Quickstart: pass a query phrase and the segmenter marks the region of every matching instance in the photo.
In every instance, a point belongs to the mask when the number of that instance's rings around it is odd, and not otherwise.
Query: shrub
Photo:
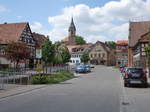
[[[59,73],[47,75],[35,76],[32,77],[32,82],[31,80],[32,84],[53,84],[62,82],[70,79],[74,77],[73,73],[67,72],[57,72]]]
[[[34,84],[47,84],[49,80],[48,80],[47,76],[43,76],[45,75],[41,76],[33,76],[31,82]]]

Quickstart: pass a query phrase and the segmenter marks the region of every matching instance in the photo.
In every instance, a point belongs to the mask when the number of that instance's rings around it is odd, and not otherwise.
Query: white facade
[[[80,59],[82,55],[83,54],[77,54],[73,53],[75,54],[71,54],[70,64],[69,62],[70,65],[75,65],[81,63],[81,59]]]
[[[42,57],[42,49],[36,49],[36,57],[37,59],[41,59]]]

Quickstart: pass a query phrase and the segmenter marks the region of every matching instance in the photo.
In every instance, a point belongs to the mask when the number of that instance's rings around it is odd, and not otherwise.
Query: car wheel
[[[143,87],[147,88],[148,86],[148,84],[146,83],[142,85],[144,86]]]
[[[124,83],[124,87],[127,87],[128,86],[127,83]]]
[[[128,83],[124,83],[124,87],[130,87],[130,84]]]

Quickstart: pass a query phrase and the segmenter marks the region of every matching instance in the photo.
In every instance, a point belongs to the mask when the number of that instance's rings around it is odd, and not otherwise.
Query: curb
[[[14,93],[7,95],[2,96],[2,98],[0,95],[0,100],[6,98],[18,95],[32,91],[40,89],[46,87],[48,85],[44,85],[40,87],[30,88],[32,89],[23,90],[19,92]],[[16,91],[17,91],[17,90],[16,89]]]

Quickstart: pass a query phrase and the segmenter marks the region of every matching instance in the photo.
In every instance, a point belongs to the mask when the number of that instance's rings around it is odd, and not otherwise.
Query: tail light
[[[147,73],[144,73],[143,78],[147,78]]]
[[[125,78],[128,78],[128,73],[125,73]]]

